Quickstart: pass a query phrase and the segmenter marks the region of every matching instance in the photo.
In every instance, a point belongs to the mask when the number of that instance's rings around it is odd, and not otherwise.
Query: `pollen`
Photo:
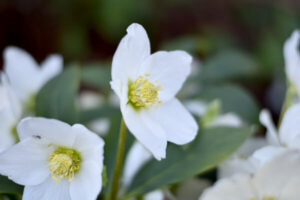
[[[71,182],[74,178],[76,173],[78,172],[80,168],[81,158],[80,154],[75,150],[62,147],[60,147],[52,153],[48,159],[49,163],[47,167],[49,168],[52,177],[55,181],[60,182],[61,179],[65,178],[69,181]]]
[[[153,84],[152,82],[147,79],[151,75],[147,73],[143,76],[140,76],[133,82],[129,84],[129,90],[128,95],[129,103],[131,103],[134,107],[139,108],[145,108],[153,106],[155,107],[159,107],[162,102],[159,99],[158,95],[158,91],[162,88],[158,85]],[[154,82],[157,83],[157,81]]]
[[[262,200],[277,200],[277,198],[271,197],[263,197]],[[250,200],[258,200],[255,198],[250,198]]]

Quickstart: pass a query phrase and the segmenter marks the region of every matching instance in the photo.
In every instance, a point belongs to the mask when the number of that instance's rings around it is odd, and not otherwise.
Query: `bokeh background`
[[[261,107],[270,107],[276,117],[279,113],[285,90],[284,63],[282,52],[283,43],[290,35],[294,29],[300,27],[300,1],[279,0],[275,1],[258,0],[145,0],[0,0],[0,52],[8,45],[19,46],[33,55],[40,62],[50,53],[61,53],[64,57],[65,63],[75,62],[84,64],[90,62],[109,62],[121,38],[125,34],[127,26],[133,22],[141,23],[148,31],[153,51],[160,50],[184,49],[191,53],[200,64],[204,81],[211,81],[218,82],[219,80],[238,83],[250,91]],[[2,58],[0,64],[4,64]]]

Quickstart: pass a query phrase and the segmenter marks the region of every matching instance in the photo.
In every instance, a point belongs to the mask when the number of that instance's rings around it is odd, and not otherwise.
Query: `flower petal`
[[[27,101],[31,94],[35,93],[39,87],[38,69],[38,65],[32,57],[28,53],[23,50],[16,47],[7,47],[4,52],[4,70],[7,75],[12,86],[16,92],[19,98],[23,101]]]
[[[135,79],[137,71],[140,67],[142,63],[150,54],[150,43],[146,32],[144,28],[139,24],[133,23],[127,29],[127,36],[123,37],[113,57],[112,66],[112,82],[119,81],[123,86],[123,84],[127,85],[128,78]]]
[[[49,156],[52,150],[48,145],[43,143],[39,139],[27,138],[0,154],[0,174],[7,176],[15,182],[22,185],[36,185],[42,183],[50,174],[50,173],[47,167],[48,161]]]
[[[64,179],[59,182],[54,181],[50,176],[42,184],[34,186],[25,186],[23,197],[22,199],[25,200],[71,200],[71,198],[69,193],[69,189],[70,183],[65,179]]]
[[[210,188],[205,190],[201,197],[200,196],[199,200],[221,200],[219,199],[226,200],[248,200],[252,198],[256,197],[256,195],[251,185],[251,179],[250,175],[244,175],[240,174],[242,175],[236,175],[229,178],[220,179],[214,186]]]
[[[151,154],[144,146],[137,142],[135,142],[128,153],[126,158],[124,166],[123,179],[123,183],[125,186],[125,187],[129,185],[132,180],[132,179],[136,173],[147,161],[151,159]]]
[[[17,96],[17,95],[10,84],[8,80],[8,78],[6,74],[0,72],[1,83],[3,84],[2,88],[3,96],[0,98],[5,98],[6,107],[11,107],[9,108],[16,119],[19,119],[21,116],[22,112],[22,108],[21,103]]]
[[[256,169],[258,169],[262,167],[267,163],[271,161],[272,159],[286,150],[287,149],[279,146],[266,146],[254,152],[250,158],[249,159],[253,165],[254,165]]]
[[[0,111],[0,152],[4,151],[4,150],[13,145],[16,141],[16,140],[12,132],[12,129],[17,122],[13,115],[10,109],[3,109],[1,110]]]
[[[300,128],[300,114],[299,116],[300,110],[300,103],[299,103],[290,107],[286,112],[283,118],[279,131],[279,135],[281,142],[289,147],[300,148],[300,134],[299,130]]]
[[[196,137],[198,130],[198,126],[195,120],[192,116],[180,102],[180,101],[174,98],[166,103],[163,103],[159,108],[153,108],[149,109],[150,118],[157,124],[162,127],[166,135],[168,141],[180,145],[185,144],[192,141]]]
[[[168,52],[164,51],[160,51],[153,54],[146,59],[139,71],[139,75],[149,74],[148,79],[153,82],[157,82],[157,84],[161,86],[161,91],[159,91],[159,98],[164,102],[169,100],[174,97],[181,88],[186,79],[189,74],[191,69],[192,57],[184,51],[174,51]]]
[[[149,114],[148,110],[143,109],[138,111],[134,110],[130,105],[125,105],[121,104],[121,109],[125,123],[126,123],[127,127],[140,143],[144,145],[154,156],[157,160],[161,160],[161,158],[165,158],[166,153],[167,141],[166,134],[164,131],[155,121]]]
[[[289,80],[294,84],[295,84],[299,92],[300,81],[299,83],[300,69],[300,54],[298,50],[298,46],[300,41],[300,34],[299,30],[295,30],[292,34],[290,38],[285,42],[284,47],[284,48],[285,70]]]
[[[75,141],[76,135],[72,130],[71,126],[61,121],[53,119],[49,119],[38,117],[27,117],[20,122],[17,127],[18,133],[21,141],[27,138],[38,137],[49,140],[51,142],[56,145],[66,146],[71,147]]]
[[[82,162],[80,171],[77,175],[76,173],[74,180],[71,182],[70,187],[70,195],[72,200],[95,200],[100,192],[102,187],[102,170],[103,166],[101,163],[91,162]]]
[[[263,124],[267,129],[267,140],[270,144],[275,145],[280,145],[279,137],[277,131],[271,118],[271,115],[269,111],[265,109],[261,111],[260,114],[259,118],[262,125]]]
[[[255,186],[257,191],[259,191],[259,195],[261,198],[268,195],[276,197],[282,199],[290,199],[288,198],[283,198],[281,195],[285,188],[290,186],[291,181],[296,180],[300,180],[300,154],[299,150],[290,150],[282,153],[277,156],[271,161],[262,168],[258,172],[254,178],[253,182]],[[298,194],[299,198],[300,193],[298,189]]]
[[[89,161],[102,162],[103,158],[103,151],[104,143],[103,139],[99,137],[99,136],[92,132],[82,125],[80,124],[76,124],[72,126],[72,130],[73,132],[76,136],[76,138],[72,147],[73,148],[79,151],[82,155],[83,161]]]
[[[49,55],[51,56],[47,57],[45,61],[41,64],[40,83],[40,87],[41,87],[48,81],[52,78],[57,75],[62,71],[63,67],[63,60],[62,56],[58,55]]]

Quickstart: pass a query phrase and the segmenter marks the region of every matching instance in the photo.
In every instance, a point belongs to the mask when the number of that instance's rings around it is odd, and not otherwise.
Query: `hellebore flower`
[[[23,200],[44,200],[48,199],[63,200],[95,200],[101,189],[102,183],[103,153],[103,149],[104,143],[102,139],[78,123],[72,126],[58,120],[41,118],[29,118],[22,119],[17,128],[20,140],[21,141],[0,154],[0,174],[7,176],[15,182],[25,186]]]
[[[114,55],[112,65],[112,77],[111,86],[120,99],[120,105],[123,118],[128,128],[137,139],[141,143],[153,154],[156,159],[165,158],[166,154],[167,141],[180,145],[186,144],[194,139],[197,133],[198,127],[192,116],[184,107],[175,96],[182,86],[190,72],[192,59],[190,55],[183,51],[174,51],[168,52],[162,50],[150,55],[150,43],[146,32],[142,26],[138,24],[132,24],[127,29],[127,34],[121,41]]]
[[[290,150],[276,156],[269,162],[257,171],[254,176],[247,174],[237,174],[228,178],[221,179],[213,186],[205,191],[199,200],[270,200],[299,200],[300,192],[298,189],[300,186],[300,154],[299,150]]]
[[[51,55],[39,66],[37,62],[25,51],[16,47],[7,47],[4,52],[4,72],[8,77],[9,82],[12,88],[15,92],[17,96],[25,107],[30,107],[26,109],[31,109],[33,99],[36,94],[43,85],[49,80],[58,74],[62,71],[63,64],[63,60],[61,56],[57,55]]]

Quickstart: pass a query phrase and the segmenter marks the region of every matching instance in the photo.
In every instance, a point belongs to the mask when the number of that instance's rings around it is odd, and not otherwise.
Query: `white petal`
[[[298,48],[300,37],[300,32],[297,30],[295,30],[292,34],[290,38],[285,42],[284,47],[284,48],[285,70],[289,80],[294,84],[295,84],[299,92],[299,86],[300,66],[300,54]]]
[[[164,194],[162,190],[154,190],[156,191],[151,191],[153,192],[148,193],[145,195],[144,200],[164,200]]]
[[[19,97],[23,101],[27,101],[29,97],[37,91],[39,87],[38,65],[32,57],[26,52],[18,48],[14,47],[7,47],[4,52],[4,70],[8,77],[14,89]]]
[[[200,200],[221,200],[219,199],[226,200],[249,200],[254,197],[256,196],[251,184],[251,177],[248,175],[236,175],[234,176],[229,178],[225,178],[220,180],[212,187],[204,191],[203,195],[198,199]]]
[[[165,158],[166,153],[167,141],[166,134],[162,128],[154,121],[157,119],[154,119],[150,116],[148,111],[144,109],[137,111],[133,109],[130,105],[121,105],[121,109],[125,123],[126,123],[127,127],[140,143],[144,145],[153,155],[157,160],[161,160],[161,158]]]
[[[235,114],[233,113],[229,113],[225,114],[218,116],[211,122],[210,126],[214,127],[219,126],[226,126],[237,127],[241,127],[243,124],[242,120]]]
[[[82,155],[83,162],[84,161],[89,161],[102,162],[103,158],[103,151],[104,143],[103,139],[99,137],[99,136],[92,132],[82,125],[80,124],[76,124],[72,126],[72,133],[76,135],[76,138],[72,147],[73,148],[79,151]]]
[[[37,136],[43,139],[46,139],[50,141],[54,144],[59,146],[59,145],[68,147],[72,146],[74,142],[76,137],[76,133],[72,132],[72,129],[70,125],[61,121],[53,119],[49,119],[38,117],[27,117],[20,122],[17,127],[18,133],[21,141],[22,140],[31,137],[37,137]]]
[[[267,131],[267,136],[266,136],[269,143],[273,145],[280,145],[280,143],[279,139],[278,134],[274,125],[273,121],[272,121],[270,112],[267,110],[265,109],[261,111],[260,114],[259,118],[261,123],[266,127]]]
[[[287,149],[279,146],[266,146],[254,152],[252,156],[249,159],[253,165],[254,165],[256,169],[258,169],[262,167],[267,163],[271,161],[275,157],[285,151]]]
[[[48,177],[50,173],[47,167],[48,161],[49,156],[52,150],[51,147],[37,139],[28,138],[24,140],[5,151],[0,155],[0,174],[7,176],[15,182],[22,185],[36,185],[41,183]]]
[[[77,175],[76,173],[74,180],[71,182],[70,187],[70,195],[72,200],[95,200],[100,192],[102,188],[102,167],[103,167],[102,163],[88,162],[83,162],[81,165],[80,171]]]
[[[300,191],[299,190],[300,186],[300,182],[299,177],[294,177],[290,179],[290,180],[284,188],[283,187],[280,193],[280,199],[294,200],[298,200],[300,195]]]
[[[0,112],[0,152],[1,152],[5,150],[9,147],[13,145],[16,141],[15,137],[13,136],[12,129],[17,123],[17,121],[14,117],[10,109],[2,109]]]
[[[135,142],[128,153],[125,162],[124,167],[123,178],[123,182],[125,186],[128,186],[132,180],[132,179],[137,172],[147,161],[151,159],[151,153],[147,150],[146,150],[144,146],[137,142]]]
[[[119,83],[127,85],[128,78],[132,79],[136,79],[136,74],[142,63],[150,54],[150,43],[147,34],[145,30],[141,25],[135,23],[130,25],[127,29],[127,36],[123,37],[113,57],[112,66],[112,82],[118,81],[122,81]]]
[[[254,179],[254,185],[259,193],[260,198],[267,195],[277,197],[281,199],[289,199],[287,198],[280,197],[282,190],[283,192],[286,187],[290,187],[291,181],[296,180],[300,180],[300,154],[299,150],[289,150],[291,151],[286,151],[280,154],[258,171]],[[300,193],[298,196],[299,197]]]
[[[48,179],[41,184],[34,186],[25,186],[23,197],[22,199],[25,200],[71,200],[70,194],[69,191],[70,183],[65,179],[64,179],[59,182],[54,181],[49,175]]]
[[[299,116],[300,110],[300,105],[299,103],[290,107],[286,112],[283,118],[279,131],[279,135],[281,142],[289,147],[291,147],[300,148],[300,114]]]
[[[2,86],[3,92],[3,98],[5,98],[6,103],[5,107],[11,107],[9,108],[13,114],[16,119],[19,119],[21,116],[22,112],[22,108],[21,103],[12,87],[9,82],[8,79],[7,75],[4,73],[0,73],[1,77],[1,83],[4,85]]]
[[[139,72],[139,75],[151,74],[147,78],[153,83],[157,82],[157,84],[161,86],[161,90],[159,92],[159,97],[164,103],[174,97],[181,88],[186,79],[189,74],[191,69],[192,57],[184,51],[172,51],[170,52],[160,51],[153,54],[145,60]]]
[[[40,87],[41,87],[48,81],[52,78],[57,75],[62,71],[63,67],[63,60],[62,56],[58,55],[49,55],[51,56],[47,57],[45,61],[41,64],[40,81]]]
[[[166,103],[157,108],[153,108],[149,109],[149,113],[152,120],[160,126],[161,126],[166,134],[167,140],[173,143],[181,145],[185,144],[192,141],[196,137],[198,130],[198,126],[195,120],[192,116],[183,106],[178,100],[174,98]]]

